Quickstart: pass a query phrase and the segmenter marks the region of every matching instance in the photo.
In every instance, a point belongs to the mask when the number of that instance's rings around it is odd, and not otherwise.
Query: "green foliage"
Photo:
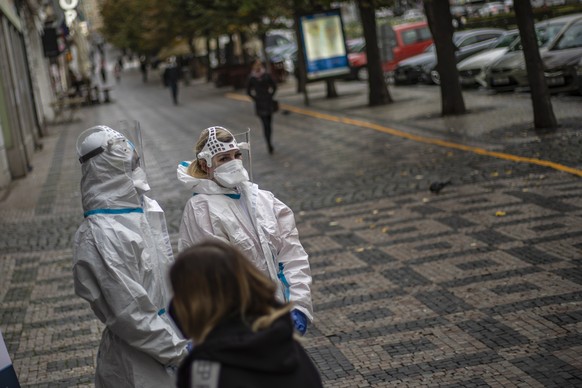
[[[354,22],[345,23],[344,26],[345,33],[346,37],[346,39],[351,39],[358,38],[363,36],[363,31],[361,23],[358,21],[352,21]]]
[[[517,25],[514,12],[484,17],[478,17],[468,18],[464,26],[464,29],[468,29],[488,27],[495,27],[509,29],[517,28]],[[573,4],[557,7],[543,7],[533,8],[534,20],[539,21],[565,15],[582,12],[582,4]]]
[[[292,20],[296,4],[303,6],[303,1],[282,0],[104,0],[101,7],[104,24],[102,32],[107,40],[118,47],[129,48],[139,53],[154,54],[164,47],[172,43],[177,38],[185,38],[190,42],[196,36],[212,37],[239,32],[253,32],[261,34],[272,28],[279,28],[283,19]]]

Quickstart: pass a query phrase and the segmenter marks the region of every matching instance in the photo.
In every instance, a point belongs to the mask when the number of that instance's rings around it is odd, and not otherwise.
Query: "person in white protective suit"
[[[308,322],[313,322],[313,313],[310,288],[312,281],[308,256],[300,242],[292,210],[270,192],[259,189],[257,185],[249,181],[249,176],[243,165],[240,148],[248,145],[243,143],[239,145],[232,134],[223,127],[215,126],[203,130],[195,147],[196,159],[191,162],[180,162],[177,171],[178,179],[193,191],[193,195],[185,207],[180,227],[178,246],[179,251],[209,238],[216,238],[234,245],[266,275],[278,285],[278,299],[282,302],[293,302],[294,308],[291,314],[296,328],[302,335],[306,332]]]
[[[95,382],[95,387],[169,387],[175,384],[174,374],[181,361],[188,353],[189,343],[179,335],[172,320],[165,312],[171,298],[167,273],[174,261],[163,212],[157,202],[143,195],[149,188],[144,170],[140,166],[139,155],[133,143],[120,133],[106,126],[97,126],[84,131],[77,140],[77,151],[82,167],[81,192],[85,218],[74,236],[73,259],[74,289],[77,295],[88,301],[96,316],[106,325],[98,351]]]

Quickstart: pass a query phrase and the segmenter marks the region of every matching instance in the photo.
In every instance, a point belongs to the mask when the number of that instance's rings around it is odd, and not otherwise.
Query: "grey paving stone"
[[[578,387],[582,382],[582,374],[580,370],[552,355],[545,355],[538,354],[527,357],[511,360],[512,364],[519,368],[536,380],[545,387]]]
[[[491,318],[487,318],[479,321],[467,321],[458,323],[457,325],[466,332],[477,339],[491,349],[497,349],[511,347],[519,345],[524,345],[529,343],[529,339],[526,337],[520,334],[515,330],[500,322]]]
[[[469,310],[474,308],[470,305],[446,290],[437,290],[433,291],[421,292],[415,294],[414,297],[424,304],[433,311],[439,314],[449,314]]]
[[[550,254],[545,252],[538,249],[534,246],[522,246],[524,247],[519,247],[508,249],[507,248],[506,252],[517,258],[526,262],[533,265],[540,265],[549,264],[561,261],[562,259],[556,257]]]

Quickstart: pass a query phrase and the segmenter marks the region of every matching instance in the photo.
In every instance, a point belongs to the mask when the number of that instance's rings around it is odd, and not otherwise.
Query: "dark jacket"
[[[222,322],[211,332],[203,343],[195,347],[182,363],[178,371],[178,388],[191,388],[190,380],[193,367],[203,369],[202,376],[218,375],[217,385],[207,384],[208,388],[274,388],[322,388],[322,383],[318,371],[301,345],[293,339],[293,327],[290,316],[286,314],[277,320],[267,329],[255,333],[245,324],[238,319]],[[203,378],[195,380],[199,385],[207,381]]]
[[[163,76],[164,84],[165,86],[169,86],[177,84],[180,78],[181,72],[181,68],[177,65],[169,65],[164,71]]]
[[[265,73],[258,78],[250,75],[247,82],[247,94],[255,101],[255,111],[257,116],[270,116],[273,112],[273,97],[277,89],[276,83],[268,73]]]

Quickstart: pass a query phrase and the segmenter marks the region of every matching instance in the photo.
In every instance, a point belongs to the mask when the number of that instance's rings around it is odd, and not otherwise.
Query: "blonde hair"
[[[197,178],[208,178],[208,173],[203,169],[201,161],[202,159],[198,159],[197,156],[202,150],[208,141],[209,133],[209,129],[204,129],[201,133],[195,146],[194,151],[196,158],[190,164],[186,171],[188,175]],[[216,137],[219,141],[228,143],[233,140],[232,134],[223,128],[219,127],[215,127],[216,129]]]
[[[249,325],[253,331],[259,331],[268,327],[277,319],[291,310],[292,304],[281,305],[275,298],[276,285],[264,275],[237,249],[230,245],[217,240],[208,240],[187,249],[180,253],[170,271],[170,278],[174,293],[173,301],[177,318],[185,334],[197,343],[202,343],[213,328],[225,319],[238,317]]]

